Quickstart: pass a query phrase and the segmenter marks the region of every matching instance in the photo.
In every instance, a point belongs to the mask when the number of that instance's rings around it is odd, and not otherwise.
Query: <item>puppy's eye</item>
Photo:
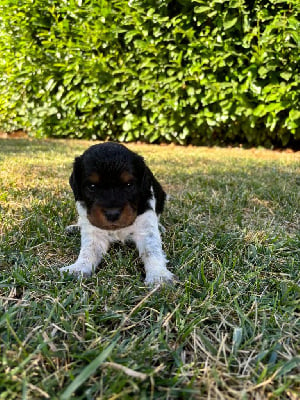
[[[127,182],[125,186],[127,187],[125,188],[132,188],[134,184],[134,182],[132,181],[128,181],[130,182]]]
[[[95,192],[96,188],[96,185],[94,184],[89,184],[87,187],[87,189],[91,192]]]

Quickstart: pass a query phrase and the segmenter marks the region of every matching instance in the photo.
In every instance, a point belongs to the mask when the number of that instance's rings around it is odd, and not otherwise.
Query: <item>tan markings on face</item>
[[[137,211],[128,204],[126,204],[123,209],[119,218],[117,221],[112,222],[106,219],[102,208],[96,205],[92,206],[90,213],[88,214],[88,218],[91,224],[101,229],[110,230],[115,230],[123,228],[132,225],[135,220],[137,216]]]
[[[88,178],[89,181],[93,184],[99,184],[100,182],[100,178],[99,174],[98,174],[95,172],[93,172]]]
[[[126,184],[132,181],[134,178],[129,172],[125,171],[123,172],[122,172],[120,176],[120,180],[125,184]]]

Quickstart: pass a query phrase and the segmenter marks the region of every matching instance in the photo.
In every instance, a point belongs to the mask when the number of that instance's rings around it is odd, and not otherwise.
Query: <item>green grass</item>
[[[80,235],[66,237],[64,228],[77,219],[68,180],[73,158],[89,146],[88,142],[60,141],[0,140],[0,224],[1,242],[0,265],[0,342],[1,350],[0,373],[0,399],[248,399],[300,399],[300,234],[299,230],[300,154],[255,150],[135,145],[128,146],[143,155],[172,198],[161,219],[166,231],[163,235],[164,248],[170,261],[169,266],[181,281],[176,286],[152,290],[143,285],[144,270],[134,248],[118,245],[112,248],[93,277],[78,281],[68,277],[61,279],[57,268],[73,262],[79,253]]]

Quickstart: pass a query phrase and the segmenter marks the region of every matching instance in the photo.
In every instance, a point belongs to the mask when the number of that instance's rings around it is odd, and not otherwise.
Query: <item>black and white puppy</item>
[[[173,275],[166,267],[167,261],[162,247],[158,224],[158,218],[163,210],[166,195],[161,186],[145,163],[142,157],[131,151],[124,146],[116,143],[106,142],[108,143],[93,145],[80,156],[75,159],[70,184],[74,194],[79,217],[78,222],[81,232],[81,250],[76,263],[59,269],[77,275],[90,275],[100,262],[103,255],[108,249],[111,243],[118,241],[124,242],[133,240],[144,263],[146,275],[145,284],[150,285],[173,280]]]

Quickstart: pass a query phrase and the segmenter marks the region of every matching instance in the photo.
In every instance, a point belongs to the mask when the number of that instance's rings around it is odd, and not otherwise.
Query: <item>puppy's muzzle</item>
[[[103,212],[105,216],[108,221],[113,222],[117,221],[120,217],[122,210],[121,208],[107,208],[103,210]]]

